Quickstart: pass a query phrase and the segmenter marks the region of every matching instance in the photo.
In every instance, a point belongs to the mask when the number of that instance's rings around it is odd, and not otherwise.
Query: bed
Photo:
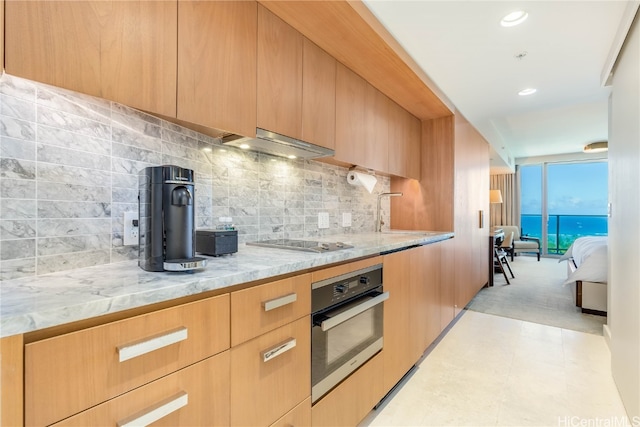
[[[606,315],[607,307],[607,236],[588,236],[576,239],[559,261],[567,261],[567,278],[562,285],[572,285],[576,306],[580,307],[583,313]]]

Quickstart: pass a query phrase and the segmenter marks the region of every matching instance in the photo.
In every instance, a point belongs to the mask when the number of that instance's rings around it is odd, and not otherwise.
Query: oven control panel
[[[331,278],[318,282],[312,284],[312,312],[318,311],[335,304],[352,298],[382,285],[382,265],[380,264],[356,271],[340,276]]]

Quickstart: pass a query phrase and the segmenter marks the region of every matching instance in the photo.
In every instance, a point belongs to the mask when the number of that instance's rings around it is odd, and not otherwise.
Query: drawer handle
[[[172,413],[187,405],[188,403],[188,394],[185,392],[181,392],[152,406],[117,423],[118,427],[132,427],[147,426]]]
[[[286,352],[296,347],[296,338],[291,338],[284,342],[277,345],[273,348],[265,351],[262,354],[263,362],[266,362],[281,355]]]
[[[269,311],[283,306],[297,301],[297,293],[293,293],[275,299],[263,302],[264,312]]]
[[[180,328],[148,338],[143,339],[123,346],[118,346],[117,348],[119,355],[119,361],[122,362],[148,353],[187,339],[188,336],[186,327],[180,327]]]

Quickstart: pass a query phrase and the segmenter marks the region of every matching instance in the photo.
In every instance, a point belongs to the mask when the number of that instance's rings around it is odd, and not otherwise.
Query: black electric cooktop
[[[246,245],[285,249],[296,250],[300,251],[315,252],[319,253],[339,250],[353,248],[353,246],[340,242],[324,242],[304,240],[288,239],[273,239],[271,240],[264,240],[253,242],[247,242]]]

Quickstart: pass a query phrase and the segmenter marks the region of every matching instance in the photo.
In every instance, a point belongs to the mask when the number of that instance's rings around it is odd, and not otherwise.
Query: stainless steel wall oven
[[[383,301],[389,298],[389,292],[383,292],[382,275],[382,265],[378,264],[367,268],[318,282],[312,284],[312,402],[315,402],[374,355],[383,349]]]

